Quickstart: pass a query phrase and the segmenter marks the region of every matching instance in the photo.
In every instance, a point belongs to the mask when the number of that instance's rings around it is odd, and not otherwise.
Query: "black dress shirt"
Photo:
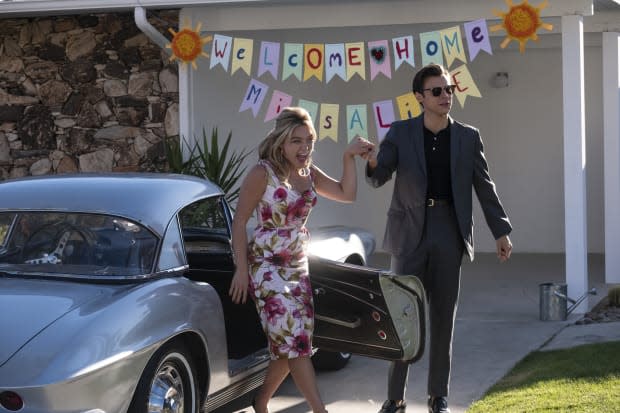
[[[449,126],[435,134],[424,126],[424,143],[427,174],[427,198],[447,200],[452,200],[451,178],[450,165],[450,126]]]

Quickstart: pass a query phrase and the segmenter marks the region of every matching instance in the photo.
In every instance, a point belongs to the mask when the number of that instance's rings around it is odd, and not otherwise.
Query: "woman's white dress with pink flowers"
[[[313,188],[300,194],[280,181],[266,161],[258,161],[268,171],[268,183],[264,194],[257,207],[258,223],[249,246],[250,276],[250,290],[256,304],[264,331],[267,335],[272,359],[293,358],[311,355],[311,347],[314,322],[314,312],[311,285],[309,280],[308,263],[306,253],[309,236],[305,224],[312,207],[316,204],[317,195]]]

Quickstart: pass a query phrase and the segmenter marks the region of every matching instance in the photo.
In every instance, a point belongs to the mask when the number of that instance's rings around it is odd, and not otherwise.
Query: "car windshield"
[[[136,223],[126,219],[107,215],[64,212],[0,212],[0,271],[39,275],[43,274],[69,276],[132,276],[149,274],[153,268],[158,239],[151,231]]]

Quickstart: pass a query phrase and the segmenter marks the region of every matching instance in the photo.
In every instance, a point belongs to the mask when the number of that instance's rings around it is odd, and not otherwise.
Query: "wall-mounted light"
[[[508,87],[509,85],[509,76],[507,72],[496,72],[491,81],[492,86],[496,88],[501,88]]]

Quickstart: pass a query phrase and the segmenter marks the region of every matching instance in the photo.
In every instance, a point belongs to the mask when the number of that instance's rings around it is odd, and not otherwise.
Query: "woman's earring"
[[[306,167],[299,169],[299,175],[303,177],[306,177],[310,175],[310,168]]]

